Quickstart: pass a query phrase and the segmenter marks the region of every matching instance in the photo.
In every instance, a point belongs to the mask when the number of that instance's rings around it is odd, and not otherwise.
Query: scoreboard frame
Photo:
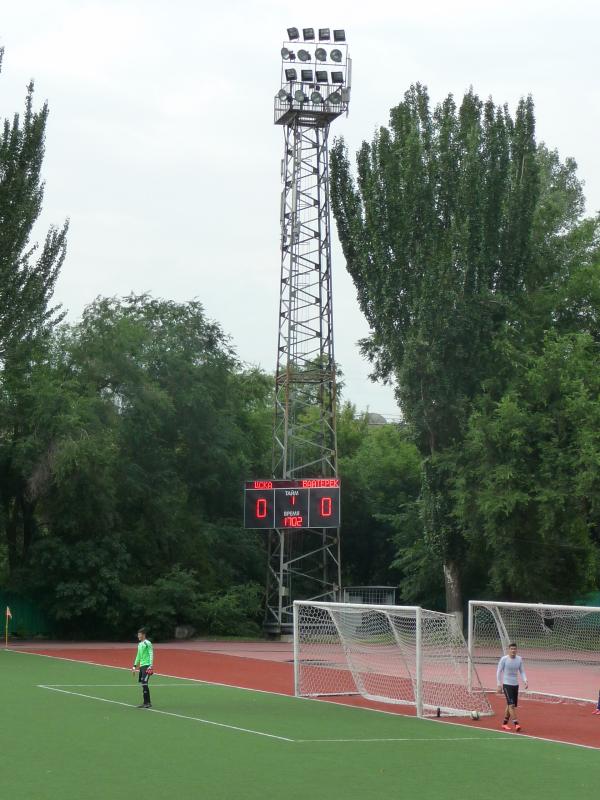
[[[340,524],[340,478],[303,478],[301,479],[271,479],[246,481],[244,485],[244,529],[284,529],[292,531],[313,528],[338,528]]]

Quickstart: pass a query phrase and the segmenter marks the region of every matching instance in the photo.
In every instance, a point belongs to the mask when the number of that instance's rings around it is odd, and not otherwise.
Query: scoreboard
[[[244,513],[244,527],[256,529],[275,529],[338,528],[340,523],[340,480],[336,478],[304,478],[283,480],[254,480],[245,482]]]

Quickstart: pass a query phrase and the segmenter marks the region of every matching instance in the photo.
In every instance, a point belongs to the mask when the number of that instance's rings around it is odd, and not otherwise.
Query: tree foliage
[[[459,107],[450,96],[432,110],[425,88],[416,84],[391,113],[390,123],[360,148],[355,180],[343,141],[336,142],[332,155],[332,201],[342,244],[372,334],[361,344],[378,378],[395,380],[405,422],[375,427],[349,403],[339,407],[337,431],[342,495],[343,583],[399,585],[401,601],[439,607],[460,610],[462,594],[567,602],[600,584],[600,364],[600,228],[598,218],[583,218],[584,198],[575,163],[536,143],[533,100],[522,99],[514,114],[468,91]],[[242,529],[242,480],[271,471],[273,377],[240,363],[219,323],[207,318],[200,302],[178,303],[145,295],[95,299],[76,323],[66,325],[51,300],[66,248],[67,226],[50,229],[40,249],[30,239],[43,202],[42,170],[48,107],[35,111],[30,85],[23,114],[6,121],[0,134],[0,583],[39,602],[62,635],[118,636],[145,622],[161,638],[183,623],[210,635],[251,635],[259,632],[266,558],[264,536]],[[318,424],[316,410],[304,410],[306,425]]]
[[[83,616],[97,626],[110,619],[113,630],[124,624],[131,602],[136,610],[152,585],[161,596],[177,583],[167,577],[177,570],[188,570],[198,594],[226,589],[232,585],[260,579],[263,567],[261,541],[251,533],[236,531],[241,515],[241,483],[249,472],[263,471],[255,456],[268,453],[267,425],[269,383],[261,373],[241,370],[219,326],[207,320],[198,302],[179,304],[142,295],[120,300],[102,298],[87,308],[81,323],[61,329],[57,344],[62,385],[72,385],[69,429],[54,440],[44,482],[38,481],[39,513],[49,522],[33,546],[34,563],[27,573],[31,587],[58,618],[70,620]],[[175,600],[176,622],[188,622],[189,607]],[[159,630],[164,630],[165,618],[154,620]]]
[[[506,106],[499,107],[469,91],[458,108],[451,95],[432,111],[425,88],[416,84],[406,94],[403,102],[391,111],[389,128],[380,128],[371,143],[363,143],[357,157],[357,176],[354,180],[343,140],[336,142],[332,154],[332,204],[349,271],[357,288],[359,302],[373,333],[361,346],[373,363],[376,377],[396,379],[398,400],[423,457],[422,514],[428,551],[444,565],[448,610],[461,610],[461,577],[470,547],[462,518],[455,514],[451,490],[457,460],[476,400],[486,386],[501,393],[514,368],[498,341],[509,335],[516,349],[537,345],[552,314],[552,297],[572,269],[589,264],[597,246],[597,221],[581,221],[582,197],[573,162],[561,163],[556,154],[536,145],[534,111],[532,98],[520,100],[513,118]]]
[[[29,83],[23,115],[15,114],[11,120],[5,119],[0,132],[0,360],[6,361],[23,340],[29,341],[37,335],[43,334],[52,320],[56,320],[55,309],[49,306],[56,280],[66,252],[67,222],[60,228],[50,227],[40,252],[38,245],[30,243],[31,231],[41,212],[44,187],[41,177],[48,110],[47,103],[38,112],[33,109],[33,83]],[[0,68],[2,61],[2,53],[0,49]]]
[[[11,120],[5,119],[0,132],[0,534],[4,540],[9,566],[13,570],[26,559],[38,525],[35,513],[36,498],[30,480],[47,437],[42,421],[49,411],[41,405],[41,394],[50,389],[48,381],[44,376],[47,359],[47,338],[61,317],[50,304],[58,274],[65,256],[67,223],[61,229],[50,227],[41,250],[29,239],[41,211],[44,187],[41,176],[48,109],[46,103],[39,112],[33,108],[33,83],[28,88],[23,115],[15,114]]]
[[[400,585],[404,597],[404,571],[393,565],[398,544],[397,537],[405,537],[404,542],[412,544],[421,537],[422,529],[418,512],[418,500],[421,472],[421,460],[415,445],[410,441],[404,427],[395,425],[368,426],[366,417],[351,420],[342,412],[338,428],[345,432],[339,449],[341,454],[339,468],[343,486],[342,499],[342,539],[345,580],[347,585]],[[344,447],[349,438],[346,431],[350,426],[362,432],[360,443],[352,450]]]
[[[553,334],[548,335],[541,354],[529,358],[518,370],[503,396],[496,403],[482,397],[469,421],[461,468],[456,474],[455,495],[457,513],[475,546],[485,546],[489,563],[485,582],[478,588],[489,595],[534,601],[550,596],[557,602],[566,602],[598,587],[599,572],[600,514],[599,360],[596,344],[588,334]]]

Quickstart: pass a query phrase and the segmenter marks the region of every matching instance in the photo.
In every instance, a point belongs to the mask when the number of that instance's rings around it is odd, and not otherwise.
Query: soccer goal
[[[310,697],[359,694],[372,701],[414,706],[418,716],[453,715],[487,715],[492,713],[487,697],[477,681],[476,671],[468,668],[468,651],[464,637],[453,616],[417,607],[294,601],[294,668],[296,696]],[[470,689],[467,683],[471,674]]]
[[[541,699],[558,700],[597,701],[600,685],[600,607],[594,607],[479,601],[470,601],[468,619],[468,646],[471,657],[469,664],[477,667],[478,675],[485,689],[490,690],[496,688],[496,664],[511,642],[516,642],[519,654],[523,657],[529,684],[529,694]]]

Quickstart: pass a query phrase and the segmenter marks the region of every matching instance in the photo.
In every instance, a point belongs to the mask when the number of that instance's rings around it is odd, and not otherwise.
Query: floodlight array
[[[275,101],[295,109],[300,105],[300,110],[312,107],[324,111],[340,113],[344,105],[346,109],[350,98],[350,59],[348,58],[345,31],[340,29],[318,28],[294,28],[287,28],[288,39],[281,48],[282,66],[282,84]]]
[[[282,88],[277,94],[277,99],[282,103],[298,103],[303,105],[310,102],[312,104],[318,106],[325,104],[330,104],[336,106],[342,103],[348,103],[350,99],[350,90],[346,88],[339,89],[331,87],[331,91],[322,92],[320,86],[313,86],[309,94],[301,87],[294,90],[293,93]]]
[[[316,61],[323,63],[327,62],[328,59],[333,62],[339,64],[344,61],[344,54],[339,48],[335,48],[329,51],[322,47],[317,47],[313,53],[307,49],[303,48],[295,51],[285,46],[281,48],[281,56],[283,60],[295,61],[297,59],[303,62]]]
[[[298,60],[306,68],[299,71],[290,66],[284,64],[283,71],[286,83],[293,83],[299,80],[303,83],[312,84],[321,84],[328,83],[345,85],[350,62],[345,52],[339,46],[329,49],[320,45],[314,49],[305,47],[295,50],[288,45],[300,39],[300,28],[287,28],[289,42],[285,43],[281,50],[281,57],[284,62],[294,62]],[[314,28],[302,28],[302,38],[304,42],[316,42],[317,38]],[[319,28],[318,33],[318,42],[331,42],[332,38],[330,28]],[[333,29],[333,43],[346,43],[345,31],[340,29]],[[327,62],[338,67],[329,73],[324,67]],[[313,65],[314,69],[307,69]]]
[[[331,30],[328,28],[318,28],[318,41],[331,41]],[[302,28],[302,36],[304,41],[315,41],[315,28]],[[333,29],[333,38],[334,42],[346,42],[345,32],[343,29]],[[300,37],[300,32],[298,28],[293,27],[287,29],[288,37],[291,41],[298,40]]]

